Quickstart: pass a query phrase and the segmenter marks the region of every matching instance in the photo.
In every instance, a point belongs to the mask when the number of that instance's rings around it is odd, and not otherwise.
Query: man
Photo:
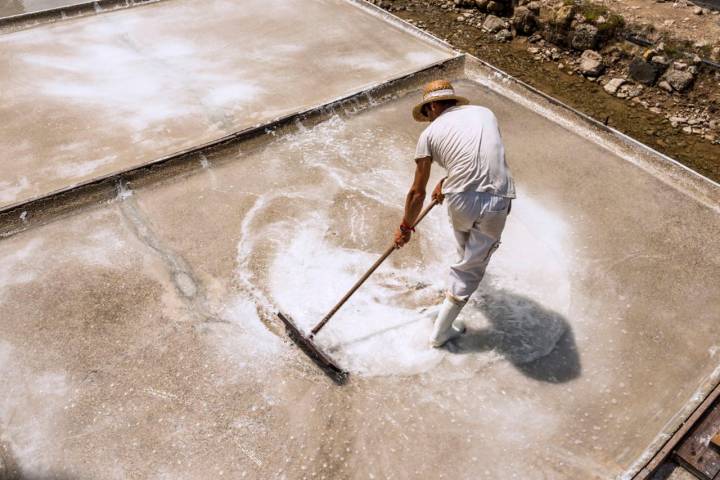
[[[423,92],[423,101],[412,110],[415,121],[432,122],[420,135],[415,155],[416,169],[413,184],[407,196],[403,220],[395,235],[395,242],[399,249],[410,240],[413,225],[422,208],[433,160],[447,171],[447,176],[438,183],[431,197],[441,203],[446,197],[448,214],[455,236],[459,259],[450,269],[448,292],[435,321],[429,343],[436,348],[463,334],[465,330],[463,322],[456,319],[469,298],[482,280],[491,255],[497,249],[515,191],[513,179],[505,160],[504,149],[496,118],[488,108],[471,106],[466,98],[456,95],[450,81],[438,80],[426,85]]]

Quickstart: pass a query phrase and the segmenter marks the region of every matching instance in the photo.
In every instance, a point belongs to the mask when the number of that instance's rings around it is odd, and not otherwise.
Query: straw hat
[[[446,80],[436,80],[425,85],[423,92],[423,98],[422,102],[414,107],[412,113],[415,120],[419,122],[426,122],[431,120],[427,116],[422,113],[423,106],[433,101],[452,100],[456,100],[458,105],[467,105],[470,101],[466,98],[455,94],[454,88],[450,82]]]

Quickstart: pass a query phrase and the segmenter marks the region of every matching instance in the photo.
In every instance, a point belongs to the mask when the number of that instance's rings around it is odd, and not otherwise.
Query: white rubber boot
[[[464,333],[465,329],[464,323],[461,321],[454,322],[465,304],[464,302],[460,303],[450,298],[446,298],[441,306],[440,311],[435,321],[433,331],[430,338],[430,345],[436,348],[440,347],[450,340],[458,337]]]

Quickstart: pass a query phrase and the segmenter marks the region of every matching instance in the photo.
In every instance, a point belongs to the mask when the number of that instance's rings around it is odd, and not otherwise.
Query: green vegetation
[[[707,45],[700,47],[694,46],[693,42],[686,40],[679,40],[665,36],[662,41],[664,45],[663,53],[670,59],[685,59],[685,54],[690,54],[694,53],[704,58],[708,58],[710,56],[712,49],[712,45]]]
[[[611,12],[603,5],[594,3],[588,0],[563,0],[563,5],[568,6],[575,6],[577,12],[581,14],[588,23],[596,24],[600,32],[611,34],[618,29],[622,28],[625,24],[624,18],[620,15]],[[597,22],[602,16],[606,21],[597,25]]]
[[[623,28],[625,24],[624,18],[621,15],[612,13],[608,16],[605,23],[599,24],[598,27],[599,32],[604,33],[611,33]]]
[[[608,10],[605,6],[592,3],[582,3],[579,8],[580,12],[588,22],[595,23],[601,16],[607,18],[608,14]]]

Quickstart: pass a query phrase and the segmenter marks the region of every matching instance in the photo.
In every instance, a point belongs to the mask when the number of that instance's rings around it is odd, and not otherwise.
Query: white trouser
[[[482,279],[491,256],[500,244],[500,238],[503,231],[511,203],[511,199],[493,195],[488,193],[471,191],[460,193],[450,193],[446,195],[447,208],[450,221],[455,235],[459,257],[459,261],[451,266],[448,293],[458,301],[465,303],[478,287]]]

